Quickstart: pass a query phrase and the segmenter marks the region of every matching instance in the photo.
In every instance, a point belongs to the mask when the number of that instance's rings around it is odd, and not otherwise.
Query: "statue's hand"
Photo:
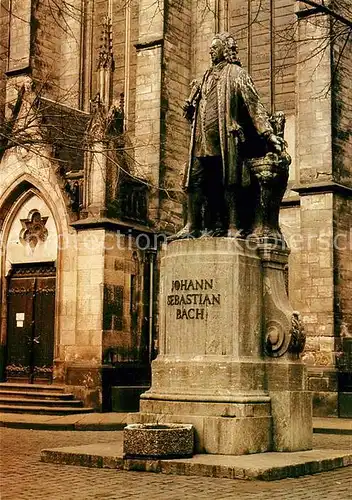
[[[228,132],[235,137],[241,142],[245,142],[245,138],[244,133],[242,127],[237,124],[238,123],[234,123],[228,127]]]
[[[280,137],[276,135],[272,134],[270,134],[267,139],[268,141],[269,147],[274,150],[275,153],[280,154],[283,152],[285,145],[285,140]]]
[[[195,111],[195,107],[187,100],[182,108],[185,118],[191,123],[193,120],[194,113]]]

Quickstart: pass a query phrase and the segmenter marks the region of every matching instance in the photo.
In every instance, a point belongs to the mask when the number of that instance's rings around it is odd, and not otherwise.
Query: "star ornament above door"
[[[45,242],[48,236],[48,231],[45,226],[48,219],[48,217],[42,217],[38,210],[34,209],[29,212],[27,219],[20,219],[23,228],[22,229],[19,237],[22,244],[28,244],[33,251],[39,242]]]

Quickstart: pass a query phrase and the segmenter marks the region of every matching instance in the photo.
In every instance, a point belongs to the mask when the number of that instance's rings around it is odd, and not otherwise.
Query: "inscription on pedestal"
[[[202,320],[206,319],[208,306],[213,306],[220,305],[221,301],[221,294],[212,292],[214,289],[215,284],[213,279],[182,279],[180,280],[172,280],[170,293],[167,297],[167,306],[175,308],[175,318],[188,320],[193,319],[198,320]]]

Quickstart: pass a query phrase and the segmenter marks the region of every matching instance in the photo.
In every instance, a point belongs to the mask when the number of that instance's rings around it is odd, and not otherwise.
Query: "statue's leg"
[[[188,194],[188,198],[189,222],[191,230],[197,232],[201,231],[202,227],[202,215],[203,195],[202,190],[198,189],[194,189],[193,191]]]
[[[206,230],[203,236],[222,236],[226,235],[228,222],[227,211],[222,175],[222,162],[220,156],[207,158],[206,173],[205,192],[208,204],[205,219]]]
[[[240,220],[239,211],[240,197],[241,193],[240,190],[241,188],[237,186],[228,186],[226,190],[226,200],[228,212],[228,228],[227,237],[238,237],[242,236],[242,231]]]
[[[204,190],[203,186],[204,182],[204,166],[198,159],[194,159],[193,166],[190,178],[190,183],[187,194],[187,221],[185,226],[177,234],[168,237],[168,241],[174,241],[172,240],[194,238],[199,237],[202,229],[202,209],[204,196],[203,192]]]

